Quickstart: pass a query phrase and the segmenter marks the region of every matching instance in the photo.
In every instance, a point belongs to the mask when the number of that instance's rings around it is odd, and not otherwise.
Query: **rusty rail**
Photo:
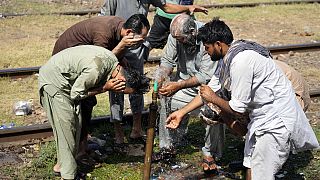
[[[246,3],[238,3],[218,4],[214,4],[200,5],[208,9],[213,8],[237,8],[254,7],[264,5],[280,5],[306,3],[319,3],[320,1],[320,0],[291,0],[289,1],[282,1],[266,2]],[[62,12],[42,13],[0,13],[0,17],[8,17],[37,15],[79,15],[96,14],[100,13],[100,9],[95,9],[94,10],[90,10],[70,11]],[[156,9],[154,8],[150,8],[149,11],[153,11]]]
[[[287,53],[291,51],[296,52],[305,52],[316,51],[320,51],[320,42],[315,42],[317,43],[297,44],[278,46],[271,46],[267,47],[273,55],[282,54]],[[38,73],[40,66],[36,66],[38,67],[15,68],[9,69],[4,69],[0,70],[0,77],[21,77],[31,75],[37,73]],[[152,64],[153,63],[159,63],[161,57],[159,56],[152,56],[154,57],[149,57],[148,61],[146,63]]]
[[[16,127],[7,129],[1,129],[0,132],[0,147],[6,146],[10,146],[12,141],[13,142],[26,141],[34,139],[40,139],[47,138],[53,136],[52,129],[49,123],[46,123],[42,124],[38,124],[27,126]],[[90,125],[94,126],[98,124],[111,122],[110,121],[110,116],[104,116],[100,117],[97,117],[92,119],[90,123]],[[132,114],[127,114],[123,116],[123,121],[129,123],[130,120],[132,123]],[[143,111],[142,114],[143,118],[147,118],[149,111]]]

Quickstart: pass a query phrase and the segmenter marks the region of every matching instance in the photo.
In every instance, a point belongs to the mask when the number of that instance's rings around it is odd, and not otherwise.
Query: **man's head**
[[[207,23],[202,27],[199,29],[198,36],[198,40],[202,41],[205,47],[207,52],[210,54],[211,58],[213,61],[217,61],[224,57],[229,47],[233,40],[233,35],[229,27],[222,21],[217,18],[214,18],[213,20]]]
[[[146,37],[150,28],[150,25],[148,19],[142,14],[134,14],[128,19],[127,20],[123,25],[123,36],[128,35],[131,33],[132,33],[135,35],[139,35],[139,37],[144,38]]]
[[[143,74],[136,70],[131,68],[125,68],[118,64],[114,71],[112,73],[111,78],[115,78],[126,82],[126,87],[124,91],[124,93],[128,94],[135,93],[139,94],[143,94],[149,91],[149,78],[148,78]]]
[[[190,15],[184,14],[180,14],[173,18],[173,19],[170,25],[170,33],[176,40],[184,45],[187,51],[185,52],[192,54],[195,52],[196,48],[196,37],[197,31],[196,24],[194,20]]]

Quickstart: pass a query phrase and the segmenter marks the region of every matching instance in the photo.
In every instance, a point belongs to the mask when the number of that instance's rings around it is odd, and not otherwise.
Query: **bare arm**
[[[165,126],[172,129],[176,129],[179,125],[181,121],[183,116],[184,116],[188,113],[197,108],[203,105],[203,103],[201,98],[198,94],[194,99],[181,109],[174,112],[170,114],[166,121],[167,125]]]
[[[159,93],[162,95],[167,96],[171,96],[175,93],[181,89],[192,87],[194,87],[200,85],[200,84],[197,78],[195,77],[191,77],[191,78],[184,80],[183,80],[176,82],[171,82],[164,86],[159,89]]]
[[[180,5],[168,3],[167,2],[164,6],[160,7],[161,9],[167,13],[178,13],[187,12],[191,14],[193,14],[195,12],[201,12],[207,14],[208,12],[208,10],[207,9],[197,5]]]

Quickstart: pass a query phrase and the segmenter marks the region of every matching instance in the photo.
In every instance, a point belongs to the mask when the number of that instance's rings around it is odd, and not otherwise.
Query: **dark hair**
[[[126,29],[132,29],[133,32],[139,34],[143,33],[142,32],[142,30],[145,26],[148,30],[150,29],[150,25],[148,19],[142,14],[134,14],[124,23],[123,28]]]
[[[131,88],[135,89],[135,93],[138,94],[142,94],[147,93],[150,89],[149,82],[150,84],[150,79],[147,77],[142,73],[135,69],[127,67],[128,68],[123,68],[127,86]]]
[[[200,28],[198,34],[198,40],[202,41],[204,43],[209,43],[211,44],[217,42],[215,41],[220,41],[225,43],[225,44],[229,45],[232,43],[233,39],[233,35],[230,29],[223,21],[219,20],[219,18],[215,17],[215,18]]]

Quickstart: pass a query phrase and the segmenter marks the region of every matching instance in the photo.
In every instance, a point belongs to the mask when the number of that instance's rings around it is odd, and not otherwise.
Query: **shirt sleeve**
[[[244,113],[246,110],[251,99],[252,90],[253,76],[254,74],[252,65],[250,64],[250,60],[247,54],[245,57],[242,52],[237,55],[234,58],[230,68],[231,86],[231,99],[229,102],[230,107],[235,111],[240,113]]]
[[[195,76],[198,80],[200,84],[208,84],[208,83],[214,75],[214,73],[218,66],[216,65],[219,63],[212,61],[210,55],[205,52],[201,52],[204,54],[200,57],[202,57],[198,73],[195,74]]]
[[[173,69],[176,65],[177,57],[177,52],[176,41],[170,34],[168,38],[167,44],[164,50],[164,53],[161,59],[161,66],[163,66],[167,68]]]
[[[88,89],[93,88],[99,81],[99,72],[97,68],[93,66],[92,67],[88,67],[82,70],[81,74],[78,77],[72,87],[70,95],[71,95],[71,99],[76,100],[78,100],[86,98],[88,95]]]
[[[105,0],[105,1],[101,9],[100,15],[107,16],[115,16],[116,9],[117,5],[117,0]]]

